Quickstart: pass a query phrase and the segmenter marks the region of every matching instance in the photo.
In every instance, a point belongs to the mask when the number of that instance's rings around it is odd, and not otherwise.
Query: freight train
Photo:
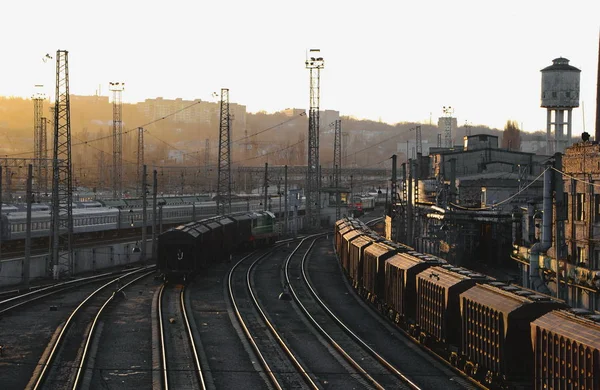
[[[366,226],[357,220],[346,218],[336,222],[334,244],[342,269],[359,295],[366,299],[417,342],[436,353],[456,368],[488,388],[499,389],[600,389],[600,316],[583,310],[569,308],[562,302],[537,292],[503,282],[448,263],[440,258],[415,252],[410,247],[390,242],[375,234]]]
[[[268,245],[275,242],[278,236],[275,226],[275,217],[273,213],[266,211],[258,212],[244,212],[215,217],[189,223],[166,231],[158,237],[158,245],[157,268],[165,281],[188,281],[201,271],[213,263],[228,259],[235,249]]]

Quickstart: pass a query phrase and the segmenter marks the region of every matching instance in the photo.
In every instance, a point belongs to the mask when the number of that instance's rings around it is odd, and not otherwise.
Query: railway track
[[[92,283],[116,277],[128,273],[137,271],[142,268],[129,269],[110,272],[105,273],[88,277],[80,278],[64,282],[35,287],[25,292],[19,290],[5,291],[2,296],[9,297],[0,301],[0,317],[16,309],[30,304],[41,299]]]
[[[389,388],[418,390],[420,387],[392,364],[374,350],[363,340],[346,326],[343,321],[332,312],[319,297],[312,285],[306,272],[306,261],[318,239],[324,239],[323,235],[315,238],[307,239],[304,245],[309,244],[308,248],[303,252],[299,251],[300,245],[287,258],[284,267],[285,279],[291,294],[303,314],[313,325],[336,351],[372,386],[379,389]]]
[[[163,284],[160,288],[157,304],[158,323],[160,346],[161,382],[163,390],[188,388],[201,389],[207,389],[199,356],[194,338],[192,327],[190,323],[185,296],[186,287],[181,285],[171,285]]]
[[[253,290],[251,283],[251,277],[252,269],[262,260],[271,255],[279,245],[261,253],[255,252],[243,258],[237,263],[232,268],[228,276],[228,292],[233,309],[243,331],[255,354],[264,374],[275,389],[299,388],[307,387],[315,389],[320,388],[315,380],[303,366],[267,317],[260,305]]]
[[[113,291],[110,287],[117,286],[117,291],[122,290],[122,284],[127,285],[149,274],[154,267],[142,268],[114,277],[86,297],[72,312],[66,321],[56,331],[41,358],[27,388],[38,389],[46,388],[57,389],[75,389],[80,386],[87,360],[90,343],[93,337],[95,326],[103,309],[113,296]]]

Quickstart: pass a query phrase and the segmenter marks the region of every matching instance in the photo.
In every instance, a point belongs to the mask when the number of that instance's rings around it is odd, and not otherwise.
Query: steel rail
[[[303,258],[301,264],[301,270],[304,281],[312,295],[318,303],[335,322],[350,336],[358,343],[373,357],[389,371],[409,386],[414,390],[421,390],[421,388],[375,351],[357,335],[344,324],[328,307],[317,293],[311,284],[308,278],[305,267],[308,252]],[[315,244],[316,240],[314,240],[311,247]]]
[[[235,270],[241,263],[255,255],[257,252],[255,251],[239,260],[231,269],[228,276],[228,287],[230,300],[237,318],[245,334],[247,339],[250,343],[260,362],[271,382],[274,387],[279,390],[283,390],[283,389],[266,360],[255,341],[246,323],[243,319],[236,301],[233,290],[233,275]],[[267,256],[268,252],[267,252],[259,256],[259,260]]]
[[[150,271],[128,282],[112,294],[105,302],[99,310],[94,319],[89,330],[84,347],[80,363],[77,371],[75,380],[72,387],[74,390],[79,388],[79,384],[83,377],[88,358],[91,343],[95,335],[96,326],[101,315],[106,306],[112,301],[113,301],[116,295],[125,289],[125,288],[139,280],[152,274],[155,271]]]
[[[247,271],[246,277],[247,287],[257,311],[259,312],[263,320],[278,343],[288,357],[309,386],[314,389],[319,389],[318,385],[313,381],[305,367],[303,367],[281,337],[279,333],[263,311],[251,286],[251,273],[253,269],[262,258],[259,258],[251,264]]]
[[[201,366],[200,358],[197,350],[195,341],[192,330],[187,311],[185,303],[184,296],[186,289],[184,286],[180,293],[180,301],[185,324],[188,333],[189,341],[191,345],[193,351],[194,361],[196,368],[196,372],[198,376],[198,379],[202,389],[206,389],[207,388]]]
[[[32,389],[40,389],[48,375],[49,370],[60,346],[64,340],[64,337],[74,318],[82,307],[84,307],[87,302],[103,289],[116,282],[122,277],[126,277],[142,271],[139,269],[123,275],[103,285],[93,292],[76,307],[66,321],[54,343],[45,363],[42,366],[42,370],[37,379]]]
[[[313,323],[313,325],[344,358],[352,366],[368,381],[376,388],[382,390],[385,388],[374,378],[340,346],[310,314],[299,298],[291,282],[289,275],[289,264],[292,258],[299,248],[301,243],[295,250],[291,252],[286,261],[284,266],[285,272],[284,271],[285,278],[291,293],[295,301],[308,319]],[[316,237],[304,255],[304,257],[307,257],[315,243],[320,237]],[[308,237],[301,241],[303,242],[314,237]]]

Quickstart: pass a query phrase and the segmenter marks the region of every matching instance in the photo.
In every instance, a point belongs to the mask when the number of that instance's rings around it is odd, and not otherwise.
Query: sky
[[[526,131],[545,130],[545,109],[540,108],[541,69],[552,64],[554,58],[565,57],[581,71],[580,107],[573,114],[573,135],[594,131],[600,12],[600,0],[510,0],[501,1],[463,0],[380,1],[328,0],[285,1],[281,0],[227,1],[181,0],[159,1],[151,0],[31,0],[0,2],[0,49],[3,57],[0,74],[0,95],[31,97],[37,84],[43,84],[46,95],[54,96],[55,62],[41,60],[47,52],[55,57],[56,50],[69,50],[70,93],[80,95],[107,94],[109,81],[125,82],[123,101],[133,103],[154,97],[213,100],[212,93],[229,87],[231,102],[246,105],[249,112],[273,112],[292,107],[309,108],[309,73],[304,64],[308,49],[319,48],[326,67],[321,73],[321,109],[337,110],[343,115],[391,123],[408,122],[436,123],[444,106],[451,106],[459,123],[503,128],[508,120],[515,120]]]

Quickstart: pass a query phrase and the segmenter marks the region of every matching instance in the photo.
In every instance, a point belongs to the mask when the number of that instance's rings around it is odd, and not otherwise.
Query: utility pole
[[[277,190],[279,198],[279,203],[278,214],[279,216],[278,219],[281,226],[282,216],[282,207],[281,209],[282,203],[282,195],[280,187],[281,187],[281,177],[280,177],[277,184]]]
[[[210,152],[210,141],[207,137],[205,140],[205,144],[204,165],[204,170],[205,184],[208,191],[209,193],[210,191],[209,178],[209,174]]]
[[[155,168],[153,171],[153,211],[152,216],[153,214],[152,229],[152,257],[155,261],[157,258],[157,171]]]
[[[284,202],[285,214],[284,223],[285,223],[284,230],[284,234],[287,234],[288,228],[288,220],[289,216],[288,207],[288,177],[287,175],[288,169],[287,165],[285,165],[284,170]],[[1,181],[0,183],[0,190],[1,188]]]
[[[113,171],[112,169],[113,198],[118,199],[122,197],[122,182],[123,178],[122,161],[123,144],[122,143],[122,92],[124,89],[124,83],[118,82],[109,82],[109,90],[113,92]]]
[[[180,181],[181,196],[185,195],[184,194],[185,178],[184,173],[185,175],[185,171],[186,170],[182,169],[180,175],[181,180]]]
[[[26,192],[26,200],[27,204],[26,215],[26,230],[25,249],[25,253],[23,267],[22,271],[23,275],[23,282],[25,289],[29,289],[30,270],[31,250],[31,224],[32,202],[33,194],[32,190],[33,168],[32,164],[28,164],[28,174]]]
[[[1,258],[2,238],[2,233],[9,228],[7,227],[9,226],[4,226],[3,227],[1,218],[2,214],[2,200],[3,202],[2,193],[2,170],[3,168],[0,164],[0,271],[2,267]]]
[[[72,204],[72,184],[70,106],[68,59],[68,51],[58,49],[56,57],[56,93],[54,111],[53,181],[52,192],[52,253],[53,275],[55,279],[59,279],[60,267],[65,267],[70,270],[73,263],[72,241],[73,227]]]
[[[341,208],[340,183],[341,165],[342,139],[342,135],[341,120],[339,119],[335,121],[334,138],[334,183],[336,194],[336,221],[341,220]]]
[[[217,214],[222,215],[230,213],[231,209],[231,135],[229,105],[229,89],[223,87],[221,90],[220,117],[219,138],[218,178],[217,189]]]
[[[268,203],[267,205],[268,197],[268,163],[265,163],[264,182],[264,210],[267,211],[268,209]]]
[[[138,127],[137,158],[137,178],[136,182],[139,187],[141,182],[142,190],[141,188],[142,195],[146,191],[143,183],[145,180],[145,173],[142,173],[142,167],[145,167],[144,156],[144,130],[142,127]],[[140,196],[140,191],[138,186],[137,197]]]
[[[314,229],[318,228],[320,224],[319,177],[319,127],[320,123],[319,118],[320,92],[320,72],[324,67],[324,60],[320,55],[320,49],[310,49],[310,57],[305,60],[306,69],[310,70],[310,104],[308,134],[308,156],[307,173],[306,196],[306,220],[308,229]]]
[[[141,258],[144,263],[146,262],[146,254],[147,232],[147,201],[146,180],[147,166],[143,165],[141,182],[142,182],[142,226],[142,233]]]
[[[409,247],[413,245],[413,178],[414,168],[413,161],[411,158],[408,165],[408,176],[407,180],[408,184],[407,199],[407,222],[406,239],[406,243]]]

